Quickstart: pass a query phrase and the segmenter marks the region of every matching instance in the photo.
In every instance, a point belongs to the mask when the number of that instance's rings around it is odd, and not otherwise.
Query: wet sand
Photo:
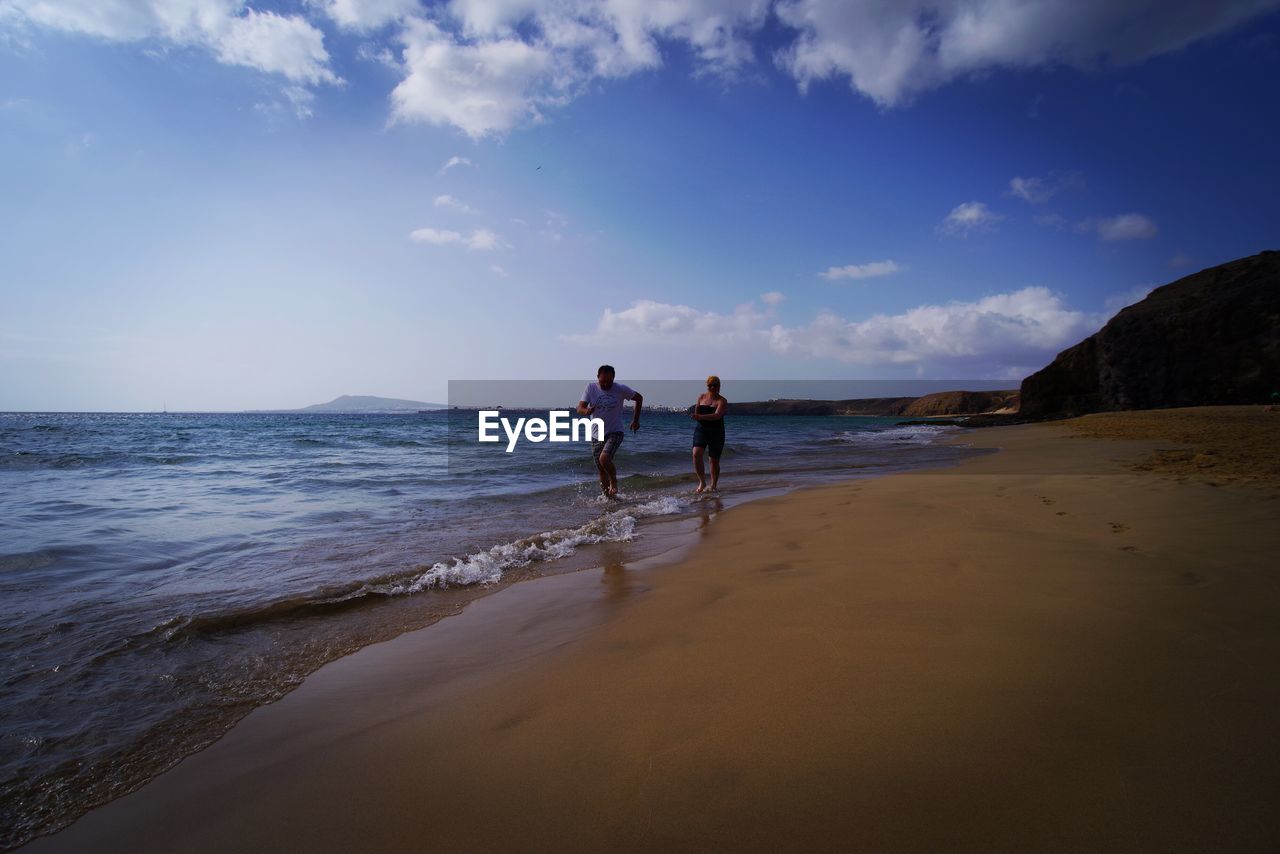
[[[1280,697],[1280,485],[1223,486],[1136,469],[1171,440],[1082,437],[1070,424],[990,428],[962,440],[1001,451],[956,467],[813,489],[737,507],[709,521],[695,546],[675,564],[622,566],[540,579],[474,602],[461,615],[329,664],[282,701],[254,712],[221,741],[138,791],[29,846],[30,851],[424,850],[897,851],[1271,851],[1280,849],[1280,728],[1275,724]]]

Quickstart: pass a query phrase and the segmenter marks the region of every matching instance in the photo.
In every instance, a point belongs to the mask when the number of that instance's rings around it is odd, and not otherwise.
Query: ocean
[[[690,456],[691,421],[676,413],[646,412],[641,432],[628,436],[618,457],[621,500],[602,498],[587,447],[571,444],[521,446],[515,453],[475,442],[475,412],[432,412],[400,415],[249,414],[0,414],[0,591],[4,604],[0,640],[0,847],[13,847],[137,786],[214,740],[255,707],[279,698],[325,662],[456,613],[475,597],[541,575],[600,567],[604,561],[636,561],[680,546],[698,526],[734,503],[811,484],[952,463],[974,452],[959,444],[939,443],[956,428],[896,425],[898,419],[862,417],[729,417],[720,495],[694,496]]]

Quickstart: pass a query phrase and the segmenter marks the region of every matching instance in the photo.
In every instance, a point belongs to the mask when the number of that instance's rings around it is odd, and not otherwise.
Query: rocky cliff
[[[1098,332],[1061,354],[1047,367],[1025,379],[1021,387],[1021,415],[1032,417],[1066,416],[1110,410],[1166,408],[1205,405],[1261,403],[1280,388],[1280,252],[1268,251],[1202,271],[1158,288],[1141,301],[1122,310]]]
[[[914,400],[903,411],[901,415],[914,418],[957,415],[967,415],[1017,411],[1019,404],[1019,392],[1011,390],[1003,391],[953,391],[936,393],[923,396]]]

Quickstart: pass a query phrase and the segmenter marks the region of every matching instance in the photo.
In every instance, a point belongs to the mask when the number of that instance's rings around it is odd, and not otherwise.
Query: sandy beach
[[[994,451],[953,468],[856,481],[753,502],[709,519],[695,544],[677,562],[609,567],[525,582],[473,603],[462,614],[327,665],[281,701],[255,711],[222,740],[135,792],[28,846],[29,851],[510,851],[642,850],[671,851],[1274,851],[1280,847],[1274,804],[1280,789],[1280,577],[1280,480],[1274,474],[1280,413],[1224,408],[1120,415],[970,432],[961,441]]]

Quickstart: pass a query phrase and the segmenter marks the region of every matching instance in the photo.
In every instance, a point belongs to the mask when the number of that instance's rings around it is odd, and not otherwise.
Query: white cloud
[[[563,100],[563,87],[556,84],[554,57],[548,49],[513,37],[464,45],[430,21],[412,19],[400,35],[408,74],[391,93],[393,120],[455,126],[476,140],[489,134],[503,134],[522,122],[535,122],[541,119],[540,106]]]
[[[313,116],[312,105],[315,99],[315,92],[303,86],[289,85],[282,87],[281,91],[284,101],[271,101],[255,103],[253,108],[274,124],[285,118],[287,113],[291,113],[297,120],[304,120]]]
[[[1009,183],[1009,194],[1033,204],[1044,204],[1061,191],[1078,187],[1082,184],[1082,176],[1077,171],[1068,173],[1052,173],[1044,177],[1013,177]]]
[[[329,68],[329,56],[323,45],[323,33],[303,17],[246,8],[242,0],[184,0],[178,3],[161,0],[7,0],[0,13],[31,25],[121,42],[131,42],[153,39],[179,47],[194,47],[209,51],[223,64],[242,66],[282,75],[294,83],[335,84],[342,82]]]
[[[885,260],[858,265],[852,264],[839,267],[834,266],[819,275],[829,280],[852,279],[863,279],[890,275],[901,271],[901,267],[892,260]]]
[[[406,75],[392,93],[392,120],[454,126],[474,139],[506,133],[519,125],[541,122],[545,108],[566,105],[593,80],[623,77],[662,65],[661,39],[680,41],[691,47],[703,67],[727,73],[754,57],[746,34],[764,24],[769,0],[566,0],[552,3],[529,0],[455,0],[438,22],[411,18],[400,34]]]
[[[757,337],[771,313],[758,311],[750,302],[740,306],[731,314],[699,311],[689,306],[661,303],[650,300],[638,300],[631,307],[618,311],[605,308],[594,334],[564,336],[567,340],[590,341],[629,340],[659,340],[696,335],[702,343],[724,343]]]
[[[293,107],[295,114],[299,119],[310,118],[313,114],[311,106],[315,98],[314,92],[302,86],[285,86],[282,92]]]
[[[775,326],[770,332],[771,346],[780,353],[795,353],[866,365],[924,363],[958,368],[972,366],[983,370],[1035,364],[1098,329],[1102,318],[1067,308],[1059,297],[1043,287],[1029,287],[1011,293],[994,295],[971,302],[921,306],[896,315],[877,315],[862,321],[848,321],[830,312],[822,312],[808,327],[789,329]]]
[[[1129,0],[1125,2],[1066,0],[904,0],[900,2],[850,2],[846,0],[780,0],[774,9],[780,21],[798,32],[795,42],[778,53],[777,63],[795,77],[802,89],[819,79],[847,79],[852,88],[883,106],[901,105],[918,93],[994,68],[1026,68],[1065,65],[1086,69],[1135,63],[1217,34],[1280,4],[1273,0]]]
[[[972,232],[988,230],[1003,217],[990,210],[985,203],[973,201],[960,204],[950,212],[939,227],[943,233],[952,234],[966,235]]]
[[[409,236],[413,241],[441,245],[458,244],[472,250],[485,251],[508,248],[507,244],[495,233],[487,229],[476,229],[465,235],[458,231],[426,227],[413,230]]]
[[[1154,238],[1158,232],[1158,227],[1149,217],[1138,213],[1129,213],[1113,217],[1084,220],[1080,225],[1081,230],[1094,231],[1103,241],[1118,241]]]
[[[464,241],[468,249],[487,251],[502,248],[506,248],[506,244],[492,231],[483,228],[474,230]]]
[[[1181,250],[1177,250],[1167,264],[1172,268],[1185,268],[1190,266],[1195,263],[1194,258]]]
[[[444,194],[436,196],[432,204],[438,208],[443,208],[467,214],[475,214],[479,212],[451,195]]]
[[[490,268],[495,274],[503,278],[507,278],[510,274],[501,265],[493,264]]]
[[[314,26],[298,16],[284,17],[271,12],[258,12],[249,8],[244,15],[233,17],[213,41],[212,46],[220,61],[228,64],[245,66],[280,74],[293,81],[312,83],[336,83],[340,80],[327,67],[329,57],[323,45],[323,34]]]
[[[914,365],[935,370],[965,370],[1010,377],[1030,365],[1040,365],[1066,347],[1097,330],[1106,317],[1072,309],[1045,287],[1029,287],[968,302],[921,306],[893,315],[882,314],[854,322],[827,311],[820,312],[808,326],[787,326],[773,322],[772,312],[762,312],[749,303],[728,314],[701,311],[689,306],[641,300],[620,311],[605,309],[594,333],[586,336],[564,336],[574,341],[665,341],[692,336],[721,343],[769,348],[784,356],[822,359],[862,365]]]
[[[303,11],[347,31],[370,33],[392,25],[401,57],[390,56],[384,44],[358,46],[355,53],[394,66],[404,74],[391,99],[391,120],[453,126],[473,138],[500,136],[521,125],[541,121],[547,111],[566,104],[594,84],[662,67],[666,50],[686,51],[694,57],[695,71],[731,76],[757,60],[755,43],[782,44],[773,60],[792,75],[802,91],[817,80],[838,79],[885,107],[906,103],[917,93],[993,69],[1068,66],[1092,68],[1138,62],[1225,31],[1280,4],[1280,0],[1130,0],[1110,3],[1100,0],[589,0],[322,0],[302,0]],[[0,0],[0,21],[17,23],[4,34],[13,38],[32,28],[56,29],[121,42],[148,41],[207,50],[220,61],[285,76],[292,84],[338,84],[320,29],[303,15],[264,11],[243,0]]]
[[[423,227],[410,232],[410,238],[415,241],[429,243],[436,245],[443,245],[455,243],[460,243],[463,239],[463,235],[459,232],[452,230],[440,230],[428,227]]]
[[[455,155],[449,158],[441,168],[437,174],[443,175],[453,168],[459,166],[476,166],[469,158],[461,156]]]
[[[772,307],[780,304],[786,299],[785,295],[777,291],[771,291],[760,295],[760,299],[764,304]]]
[[[370,31],[407,16],[420,10],[419,0],[309,0],[309,4],[318,8],[342,28],[357,31]]]

